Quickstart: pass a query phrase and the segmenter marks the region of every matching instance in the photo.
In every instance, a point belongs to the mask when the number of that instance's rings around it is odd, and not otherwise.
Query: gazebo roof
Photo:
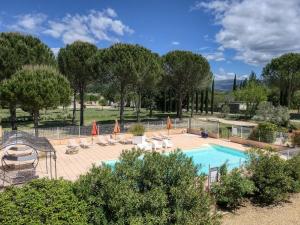
[[[43,137],[37,137],[25,132],[21,131],[5,131],[3,137],[2,142],[0,146],[0,150],[13,145],[25,145],[30,147],[38,151],[45,152],[55,152],[55,150],[47,138]]]

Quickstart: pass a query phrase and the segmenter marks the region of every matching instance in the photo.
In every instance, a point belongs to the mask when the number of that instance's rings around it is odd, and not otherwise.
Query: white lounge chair
[[[90,144],[85,140],[87,139],[81,139],[80,142],[80,147],[85,148],[89,148],[91,144]]]
[[[118,141],[114,139],[110,138],[112,137],[107,137],[107,140],[110,145],[116,145],[114,144],[118,143]]]
[[[145,143],[137,144],[137,147],[140,149],[148,151],[152,150],[152,145],[150,143],[146,142]]]
[[[68,141],[67,148],[65,153],[68,154],[74,154],[78,153],[78,149],[79,145],[75,142],[76,141],[72,139]]]
[[[158,140],[153,140],[152,143],[152,149],[157,150],[157,149],[161,149],[162,148],[162,144],[157,141]]]
[[[157,134],[154,133],[152,137],[152,139],[161,141],[164,139],[162,137]]]
[[[109,144],[109,142],[105,140],[103,136],[98,136],[98,141],[96,143],[103,146],[108,146]]]
[[[133,142],[132,138],[125,138],[125,136],[121,136],[119,140],[119,143],[124,144],[132,144]]]
[[[170,140],[166,139],[164,141],[163,139],[162,146],[165,148],[172,148],[173,146],[173,144]]]
[[[67,147],[70,148],[79,147],[79,145],[74,139],[70,139],[68,142],[68,143]]]
[[[170,140],[171,138],[170,137],[166,135],[161,132],[159,134],[162,139],[166,139]]]

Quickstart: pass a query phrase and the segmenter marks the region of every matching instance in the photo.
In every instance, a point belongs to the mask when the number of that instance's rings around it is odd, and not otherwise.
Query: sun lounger
[[[165,139],[166,140],[163,140],[162,146],[165,148],[172,148],[173,147],[173,143],[169,140]]]
[[[125,138],[124,136],[120,137],[119,142],[119,143],[124,144],[132,144],[133,142],[132,138]]]
[[[146,142],[145,143],[137,144],[137,148],[148,151],[152,150],[152,145],[150,143]]]
[[[96,143],[103,146],[108,146],[109,144],[109,142],[104,139],[103,136],[98,136],[98,141]]]
[[[107,140],[110,145],[116,145],[114,144],[118,143],[118,141],[111,138],[112,137],[107,137]]]
[[[156,134],[153,134],[152,139],[161,141],[164,139],[162,137]]]
[[[153,140],[152,143],[152,149],[157,150],[157,149],[161,149],[162,148],[162,144],[157,141],[158,140]]]
[[[170,137],[160,132],[159,134],[162,139],[166,139],[170,140]]]
[[[75,140],[71,139],[68,141],[68,143],[67,147],[70,148],[79,147],[79,145]]]
[[[74,154],[78,153],[78,149],[79,145],[75,142],[76,141],[72,139],[68,141],[68,143],[67,148],[65,153],[68,154]]]
[[[80,142],[80,147],[85,148],[89,148],[91,144],[87,143],[86,139],[81,139]]]

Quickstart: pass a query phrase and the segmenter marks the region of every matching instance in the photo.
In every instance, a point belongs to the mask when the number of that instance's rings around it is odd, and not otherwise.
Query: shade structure
[[[167,122],[168,136],[169,134],[169,130],[172,129],[172,123],[170,118],[168,115]]]
[[[99,134],[98,128],[95,120],[92,125],[91,135],[94,136]]]
[[[116,136],[117,133],[120,133],[120,128],[117,118],[115,121],[115,124],[113,132]]]

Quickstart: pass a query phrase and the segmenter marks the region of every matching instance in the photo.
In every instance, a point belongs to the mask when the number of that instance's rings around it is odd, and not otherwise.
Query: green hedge
[[[275,136],[278,129],[277,125],[267,122],[263,122],[265,123],[260,123],[257,128],[255,128],[249,138],[253,140],[259,141],[267,143],[273,143],[275,140]]]
[[[37,224],[56,225],[69,225],[73,224],[76,225],[87,224],[86,204],[75,196],[73,192],[73,187],[71,183],[63,180],[57,180],[39,179],[31,182],[22,187],[16,187],[10,188],[1,193],[0,194],[0,224],[11,225]]]

